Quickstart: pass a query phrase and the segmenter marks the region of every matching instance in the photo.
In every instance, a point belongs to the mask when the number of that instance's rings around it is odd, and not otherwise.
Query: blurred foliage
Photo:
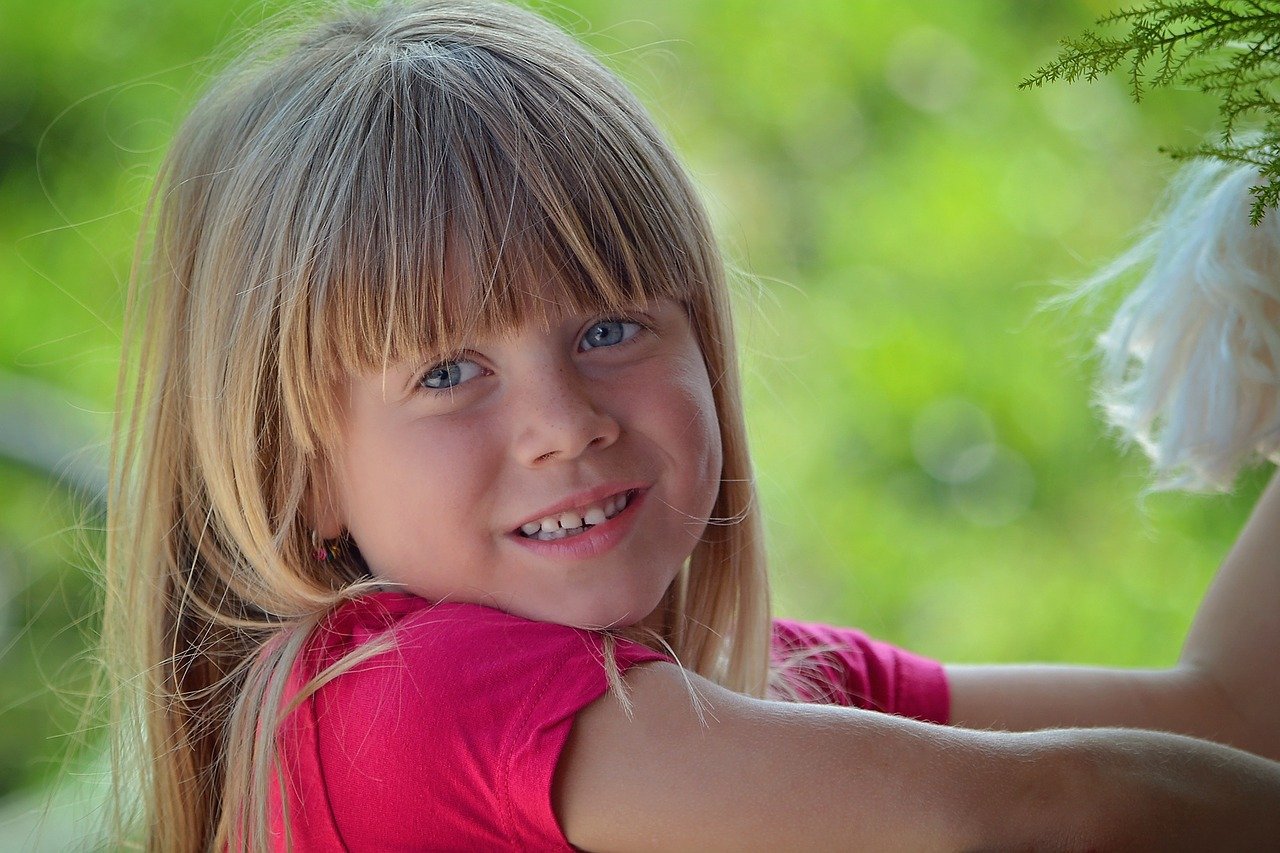
[[[708,198],[737,275],[751,425],[782,614],[853,625],[949,661],[1059,661],[1158,666],[1173,663],[1199,598],[1261,483],[1256,476],[1233,498],[1155,496],[1142,505],[1143,462],[1116,450],[1091,411],[1087,351],[1103,316],[1040,307],[1063,280],[1079,279],[1122,248],[1144,219],[1173,169],[1155,150],[1163,143],[1196,144],[1212,125],[1212,107],[1201,98],[1162,89],[1134,108],[1120,80],[1019,92],[1016,83],[1053,56],[1057,42],[1111,9],[1101,0],[917,0],[814,0],[788,4],[736,0],[560,0],[540,7],[584,38],[633,84],[672,135]],[[0,1],[0,368],[50,383],[104,414],[111,408],[123,287],[150,177],[182,110],[218,62],[219,46],[280,8],[272,3],[115,0]],[[94,618],[91,550],[67,543],[85,514],[49,480],[3,466],[0,485],[0,796],[51,779],[81,722],[75,712]]]

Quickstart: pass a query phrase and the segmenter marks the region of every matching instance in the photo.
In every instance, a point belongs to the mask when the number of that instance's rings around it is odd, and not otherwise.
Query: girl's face
[[[429,599],[483,603],[532,619],[584,626],[620,626],[636,623],[653,611],[702,534],[719,488],[722,453],[709,376],[682,305],[658,300],[621,316],[573,313],[518,328],[506,336],[472,339],[464,351],[430,363],[406,363],[350,379],[346,396],[345,447],[336,472],[336,506],[323,534],[347,527],[374,574]]]

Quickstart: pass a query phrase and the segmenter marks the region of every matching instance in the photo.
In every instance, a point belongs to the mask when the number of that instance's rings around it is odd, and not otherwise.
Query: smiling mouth
[[[580,535],[593,527],[603,523],[616,516],[624,510],[637,493],[639,489],[630,489],[602,500],[522,525],[516,532],[522,537],[542,541],[548,541]]]

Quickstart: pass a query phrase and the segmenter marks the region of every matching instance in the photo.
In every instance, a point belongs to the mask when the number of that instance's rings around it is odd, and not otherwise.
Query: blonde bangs
[[[325,136],[350,139],[363,129],[342,183],[334,183],[332,163],[308,172],[329,185],[296,187],[301,199],[331,194],[304,226],[314,252],[295,266],[306,277],[295,292],[310,294],[309,304],[293,306],[307,318],[291,324],[282,317],[283,361],[309,366],[294,389],[313,426],[317,412],[333,412],[332,402],[318,399],[318,389],[335,389],[347,374],[381,369],[391,363],[453,354],[478,337],[503,333],[525,323],[546,323],[558,313],[617,313],[662,297],[689,305],[709,287],[698,229],[689,227],[688,216],[646,172],[659,157],[633,129],[602,124],[598,104],[586,106],[514,67],[510,58],[488,50],[417,44],[387,58],[378,79],[324,115],[336,125]]]

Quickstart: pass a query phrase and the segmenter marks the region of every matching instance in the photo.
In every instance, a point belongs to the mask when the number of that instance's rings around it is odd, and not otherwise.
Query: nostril
[[[620,428],[610,416],[592,411],[588,413],[575,411],[567,413],[562,417],[541,418],[528,425],[522,434],[517,437],[517,446],[519,455],[527,465],[543,465],[559,459],[574,459],[587,450],[599,451],[611,445],[619,436]]]

